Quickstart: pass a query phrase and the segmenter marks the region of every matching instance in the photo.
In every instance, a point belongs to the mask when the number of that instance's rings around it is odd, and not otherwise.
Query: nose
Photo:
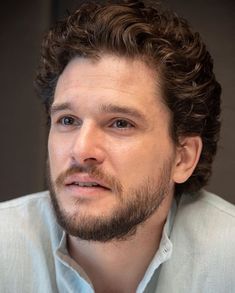
[[[102,164],[105,158],[105,153],[103,145],[104,137],[101,130],[95,125],[91,122],[84,122],[80,128],[76,131],[72,145],[71,152],[72,160],[82,165],[89,165],[87,164],[97,165]]]

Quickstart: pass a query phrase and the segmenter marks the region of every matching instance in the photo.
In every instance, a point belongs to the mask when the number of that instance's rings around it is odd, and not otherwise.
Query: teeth
[[[86,187],[99,186],[97,183],[93,182],[74,182],[74,184],[82,187]]]

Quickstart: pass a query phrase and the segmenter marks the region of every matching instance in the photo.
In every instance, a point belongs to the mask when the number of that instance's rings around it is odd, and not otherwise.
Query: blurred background
[[[6,200],[45,189],[45,165],[47,142],[47,136],[46,123],[42,106],[33,89],[33,81],[40,54],[40,46],[43,35],[54,22],[63,17],[76,6],[79,1],[65,0],[16,0],[14,1],[4,1],[0,8],[0,88],[1,101],[0,120],[0,157],[1,161],[0,172],[0,201]],[[235,180],[235,100],[234,96],[235,88],[235,0],[163,0],[166,6],[173,9],[180,15],[188,19],[195,30],[200,32],[210,51],[215,62],[215,72],[223,88],[223,124],[218,153],[213,170],[213,175],[207,189],[235,204],[235,196],[233,192],[233,180]]]

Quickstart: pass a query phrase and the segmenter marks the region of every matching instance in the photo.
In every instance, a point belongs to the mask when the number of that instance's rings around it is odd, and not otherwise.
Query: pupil
[[[121,127],[119,128],[123,127],[126,127],[126,121],[122,120],[118,120],[120,121],[117,121],[117,127]]]
[[[72,118],[68,117],[64,118],[64,124],[69,125],[67,124],[72,124]]]

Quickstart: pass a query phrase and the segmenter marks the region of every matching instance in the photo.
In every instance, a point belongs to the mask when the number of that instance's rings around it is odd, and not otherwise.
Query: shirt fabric
[[[163,230],[161,242],[159,247],[136,291],[138,293],[231,293],[235,292],[235,207],[222,199],[203,190],[196,194],[183,194],[178,205],[174,201]],[[42,192],[13,200],[0,204],[0,293],[72,293],[76,292],[89,293],[95,292],[89,278],[80,266],[69,256],[66,245],[66,234],[57,223],[52,210],[49,193]]]

